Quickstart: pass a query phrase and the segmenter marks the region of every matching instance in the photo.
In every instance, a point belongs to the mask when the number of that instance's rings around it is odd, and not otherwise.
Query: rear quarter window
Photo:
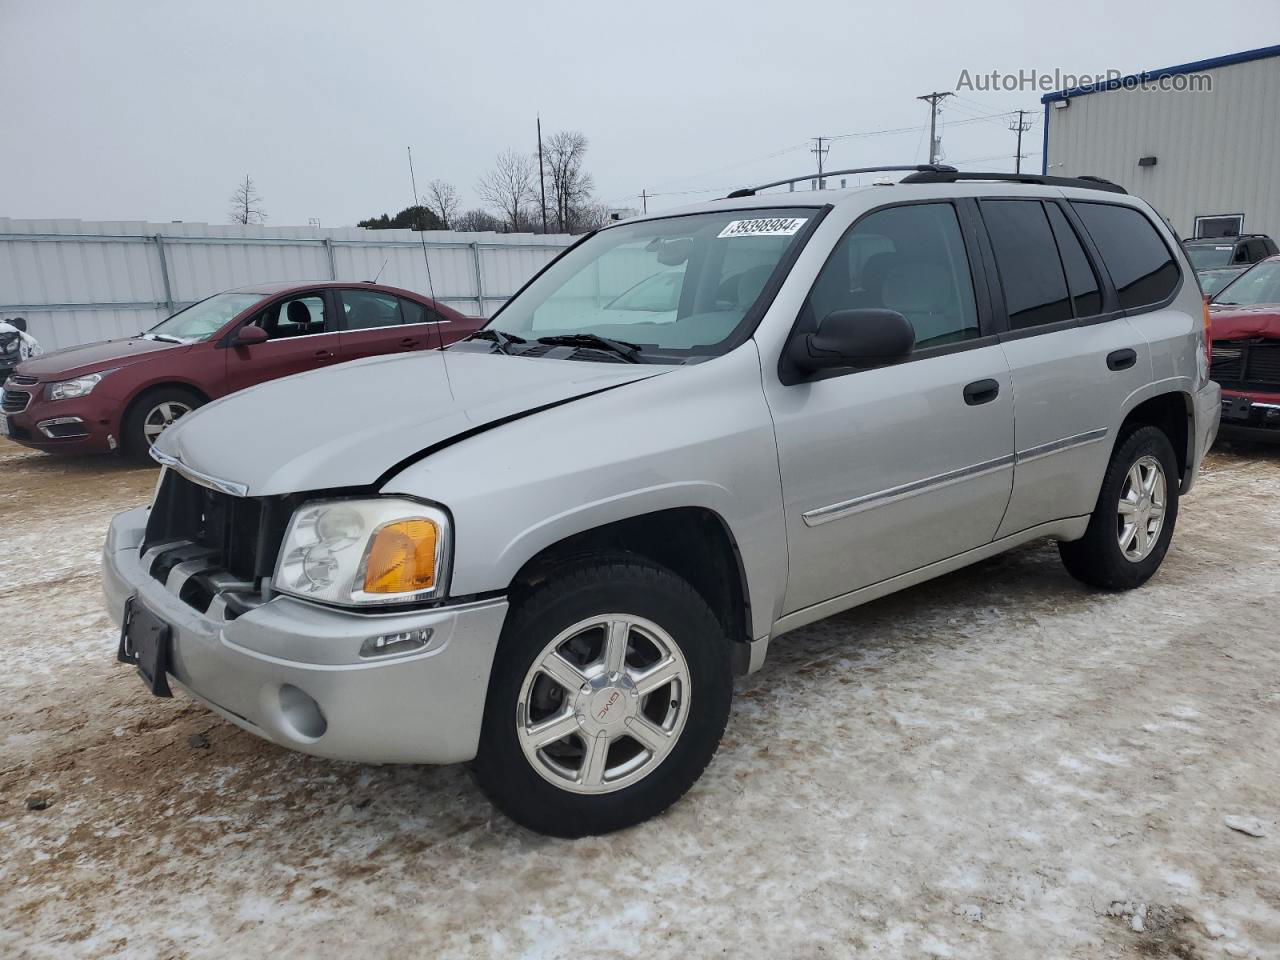
[[[1135,309],[1160,303],[1168,299],[1178,287],[1180,270],[1172,254],[1152,222],[1138,209],[1121,205],[1083,201],[1071,201],[1072,207],[1081,219],[1093,240],[1116,289],[1120,306],[1125,309]]]

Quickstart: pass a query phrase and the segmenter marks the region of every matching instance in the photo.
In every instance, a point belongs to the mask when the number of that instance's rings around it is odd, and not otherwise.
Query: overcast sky
[[[254,177],[272,224],[346,225],[411,202],[405,146],[413,147],[419,185],[436,176],[456,184],[467,207],[479,205],[474,182],[503,148],[535,149],[535,115],[541,111],[544,131],[579,129],[591,140],[587,163],[601,199],[615,206],[638,206],[641,188],[656,194],[650,210],[713,197],[708,192],[812,170],[809,138],[908,128],[900,134],[836,139],[827,157],[828,168],[925,161],[928,108],[916,95],[955,89],[962,71],[1135,72],[1280,42],[1280,5],[1273,0],[1167,0],[1157,5],[1078,0],[1068,4],[902,0],[892,3],[644,2],[321,2],[0,0],[0,217],[227,222],[228,197],[245,172]],[[1012,169],[1014,136],[1000,112],[1026,108],[1035,124],[1024,138],[1025,163],[1040,170],[1040,92],[963,92],[944,110],[943,149],[948,160],[973,169]]]

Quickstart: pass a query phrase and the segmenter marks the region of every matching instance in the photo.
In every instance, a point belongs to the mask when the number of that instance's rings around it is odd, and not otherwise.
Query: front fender
[[[779,612],[787,573],[786,537],[773,425],[761,389],[759,357],[751,341],[724,357],[570,402],[467,438],[412,465],[386,482],[382,492],[411,494],[444,504],[454,517],[454,553],[450,592],[457,597],[506,590],[522,566],[543,550],[567,538],[621,520],[674,508],[703,508],[719,516],[738,548],[751,607],[753,637],[766,635]]]

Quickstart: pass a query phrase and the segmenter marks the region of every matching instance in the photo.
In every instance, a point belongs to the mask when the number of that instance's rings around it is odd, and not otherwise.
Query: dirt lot
[[[1066,577],[1051,544],[1038,544],[793,634],[777,644],[764,671],[741,682],[725,742],[707,774],[682,803],[654,824],[605,838],[555,842],[524,832],[491,811],[461,768],[374,768],[312,759],[257,741],[189,702],[150,699],[130,669],[114,663],[115,631],[101,611],[96,556],[110,515],[148,499],[155,472],[108,462],[63,462],[0,442],[0,624],[0,955],[27,957],[331,956],[672,957],[1280,957],[1280,450],[1217,451],[1183,513],[1166,566],[1147,588],[1123,596],[1089,592]]]

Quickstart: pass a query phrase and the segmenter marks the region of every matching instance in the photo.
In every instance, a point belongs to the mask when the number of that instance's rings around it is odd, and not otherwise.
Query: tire
[[[1109,462],[1095,508],[1085,534],[1079,541],[1059,542],[1059,551],[1065,567],[1072,576],[1088,585],[1111,590],[1128,590],[1142,585],[1157,571],[1168,549],[1176,522],[1179,504],[1177,461],[1172,445],[1164,432],[1155,426],[1141,426],[1122,436]],[[1155,518],[1158,496],[1143,498],[1134,488],[1136,477],[1144,479],[1153,475],[1157,466],[1160,472],[1156,487],[1163,486],[1163,509],[1157,528],[1152,522]],[[1130,503],[1129,513],[1121,516],[1121,497]],[[1140,537],[1142,530],[1149,531],[1145,545]],[[1121,547],[1121,538],[1126,540],[1129,549]],[[1126,530],[1126,523],[1133,523],[1133,531]]]
[[[490,678],[478,754],[472,768],[482,792],[512,820],[538,833],[567,838],[606,833],[640,823],[666,810],[697,780],[718,748],[728,717],[732,692],[729,640],[703,598],[671,571],[637,557],[610,557],[584,561],[549,580],[517,601],[506,620]],[[610,649],[627,651],[623,669],[612,671],[604,661]],[[553,722],[566,737],[538,746]],[[609,645],[610,631],[599,620],[623,625],[612,632],[626,642]],[[675,678],[642,694],[643,686],[661,682],[662,670]],[[652,747],[631,735],[632,729],[645,735]],[[545,672],[549,663],[557,670],[558,682]],[[555,662],[548,654],[553,648],[561,657]]]
[[[168,417],[168,422],[161,427],[161,431],[174,421],[204,404],[205,400],[192,391],[179,387],[160,387],[145,393],[135,400],[127,413],[122,430],[122,444],[126,454],[135,460],[148,461],[151,444],[159,434],[149,435],[149,431],[156,425],[157,418],[165,419],[165,410],[174,415]]]

